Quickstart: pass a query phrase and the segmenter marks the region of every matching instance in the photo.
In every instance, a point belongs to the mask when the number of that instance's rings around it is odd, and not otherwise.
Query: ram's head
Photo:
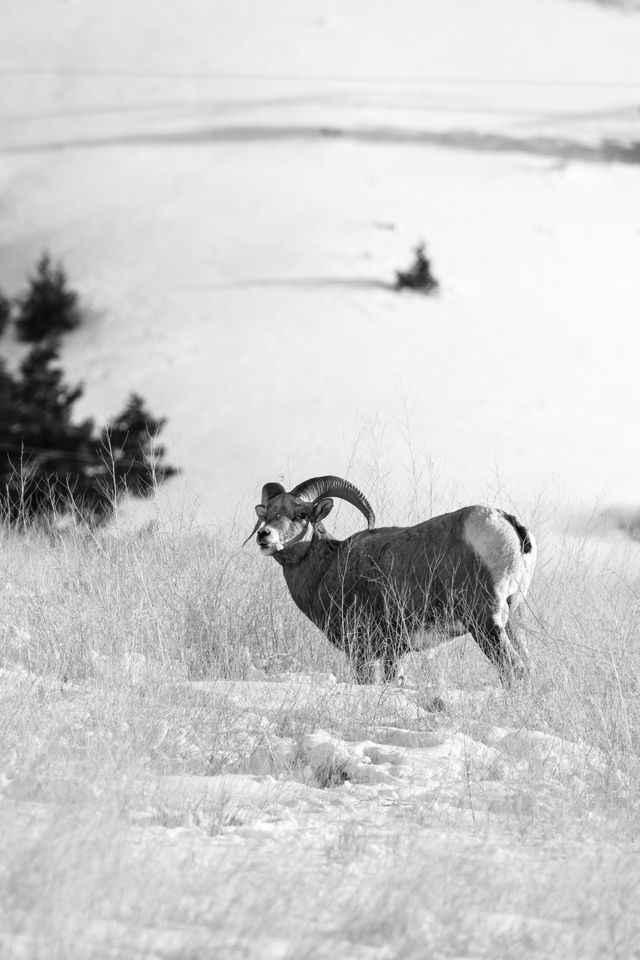
[[[349,482],[333,475],[308,480],[298,485],[288,493],[280,483],[268,483],[263,486],[261,503],[256,506],[257,522],[245,545],[257,532],[257,544],[263,555],[272,556],[297,545],[310,542],[314,529],[329,513],[333,506],[333,497],[344,499],[359,509],[367,519],[369,530],[374,528],[375,518],[372,508],[361,492]]]

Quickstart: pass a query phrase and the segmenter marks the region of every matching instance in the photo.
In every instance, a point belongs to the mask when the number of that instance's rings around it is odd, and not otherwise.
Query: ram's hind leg
[[[515,679],[520,680],[528,674],[528,665],[510,638],[508,629],[502,625],[502,619],[498,613],[475,622],[470,632],[483,652],[498,670],[502,683],[508,686]]]
[[[505,626],[505,630],[510,641],[520,658],[524,666],[525,673],[528,675],[530,670],[530,663],[529,652],[522,632],[517,622],[518,618],[516,612],[510,610],[509,617]]]

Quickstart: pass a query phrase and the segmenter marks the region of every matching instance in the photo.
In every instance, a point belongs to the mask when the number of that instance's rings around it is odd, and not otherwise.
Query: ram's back
[[[438,516],[409,527],[385,527],[360,532],[337,544],[334,562],[326,574],[322,587],[327,596],[370,598],[378,606],[387,602],[391,593],[413,604],[422,605],[427,597],[444,602],[444,596],[464,592],[469,599],[479,590],[496,587],[506,578],[505,590],[512,592],[520,579],[524,579],[524,566],[529,561],[526,531],[515,526],[509,516],[492,507],[470,506]]]
[[[408,596],[416,590],[421,601],[426,592],[431,592],[457,580],[460,571],[466,577],[469,565],[473,560],[473,552],[463,536],[466,518],[471,507],[436,517],[409,527],[383,527],[358,533],[336,545],[335,561],[325,575],[322,586],[327,595],[348,597],[353,594],[375,598],[388,598],[390,591]]]

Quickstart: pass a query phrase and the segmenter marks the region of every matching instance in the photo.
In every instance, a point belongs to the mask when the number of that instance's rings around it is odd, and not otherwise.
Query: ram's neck
[[[336,550],[341,541],[331,538],[323,531],[318,531],[314,535],[309,547],[300,559],[277,554],[275,558],[282,566],[285,579],[293,600],[303,613],[318,625],[324,622],[325,612],[321,605],[319,587],[322,580],[334,559]]]

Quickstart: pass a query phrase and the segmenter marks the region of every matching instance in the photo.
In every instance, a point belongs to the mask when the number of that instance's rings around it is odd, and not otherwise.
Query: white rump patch
[[[535,545],[532,538],[532,553],[523,554],[520,538],[512,525],[498,510],[488,507],[476,507],[466,520],[464,530],[464,539],[489,570],[498,596],[502,603],[505,624],[508,616],[507,599],[513,596],[512,609],[524,598],[528,589],[535,562]]]

